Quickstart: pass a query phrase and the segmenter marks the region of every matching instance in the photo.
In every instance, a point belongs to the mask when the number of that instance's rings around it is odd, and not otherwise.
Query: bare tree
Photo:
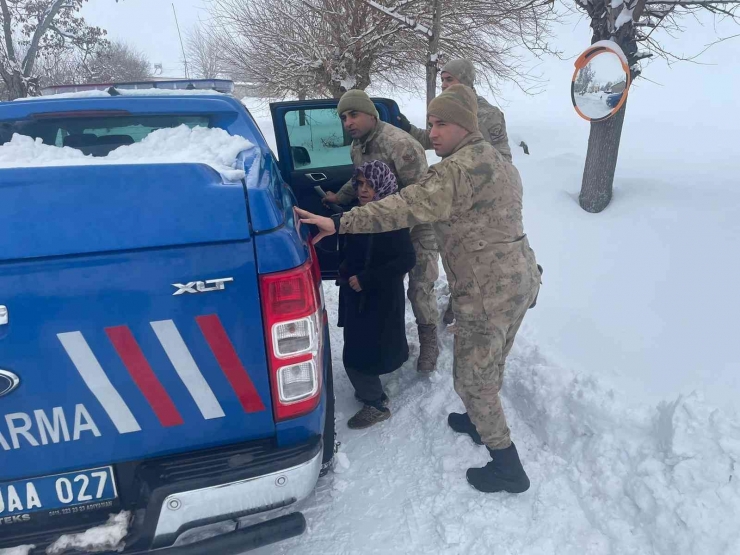
[[[151,66],[148,60],[144,55],[125,43],[118,41],[110,43],[106,42],[102,44],[93,52],[86,52],[63,50],[46,52],[38,58],[33,78],[41,88],[48,86],[87,83],[105,83],[139,81],[148,80],[151,76]]]
[[[523,47],[538,55],[545,53],[555,53],[546,41],[550,36],[550,25],[557,18],[552,8],[553,0],[408,0],[388,6],[377,0],[365,0],[368,4],[400,23],[407,32],[412,34],[418,42],[413,54],[415,58],[425,68],[427,104],[436,94],[436,84],[441,60],[455,58],[467,58],[477,66],[488,88],[494,90],[504,81],[512,81],[525,91],[531,92],[531,87],[537,83],[537,78],[526,68],[524,59],[518,52]]]
[[[270,0],[213,0],[211,11],[214,27],[219,30],[219,44],[228,64],[247,81],[253,84],[266,96],[276,98],[291,96],[304,98],[308,95],[339,97],[346,89],[365,89],[374,78],[391,83],[416,62],[410,55],[412,43],[404,38],[401,23],[369,6],[362,0],[284,0],[277,2]]]
[[[121,41],[115,41],[104,45],[97,49],[92,56],[80,59],[80,67],[85,80],[93,82],[127,82],[148,80],[152,75],[151,64],[145,55],[131,46]]]
[[[658,28],[673,34],[682,30],[679,22],[682,17],[695,16],[701,12],[727,17],[740,22],[737,12],[740,0],[576,0],[577,6],[589,15],[593,32],[592,43],[602,40],[612,40],[620,46],[626,55],[632,79],[637,78],[641,73],[640,60],[657,55],[669,61],[694,59],[676,55],[663,48],[655,32]],[[602,212],[612,199],[613,183],[627,103],[625,102],[618,113],[605,121],[591,123],[587,154],[579,200],[581,207],[588,212]]]
[[[199,78],[206,79],[213,79],[223,77],[227,72],[227,66],[219,44],[218,35],[214,30],[206,27],[201,23],[193,28],[187,33],[186,44],[186,54],[188,58],[188,63],[193,74]]]
[[[13,99],[38,93],[38,82],[35,77],[35,67],[38,59],[46,53],[70,49],[91,50],[104,40],[105,31],[97,27],[88,26],[83,18],[78,15],[85,0],[0,0],[0,22],[2,26],[2,41],[0,41],[0,76],[8,92],[8,96]]]

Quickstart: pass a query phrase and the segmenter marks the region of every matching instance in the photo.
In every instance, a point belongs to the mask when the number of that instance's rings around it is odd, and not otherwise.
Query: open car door
[[[350,156],[351,138],[345,134],[337,112],[338,99],[290,101],[270,104],[279,159],[279,166],[283,179],[291,186],[300,207],[313,213],[329,216],[335,213],[322,204],[319,188],[325,192],[337,192],[352,176],[354,169]],[[323,279],[334,279],[338,276],[340,237],[336,235],[322,239],[316,246]],[[381,120],[398,125],[399,108],[394,100],[373,98]]]

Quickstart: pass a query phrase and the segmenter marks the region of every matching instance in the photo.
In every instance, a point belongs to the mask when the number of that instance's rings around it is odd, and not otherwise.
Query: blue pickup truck
[[[41,554],[62,535],[71,535],[106,523],[111,515],[127,514],[128,530],[122,545],[124,553],[215,554],[238,553],[303,533],[306,524],[303,515],[289,507],[310,495],[335,451],[331,354],[321,280],[336,276],[338,238],[326,238],[314,249],[292,215],[295,204],[323,213],[318,187],[335,192],[352,174],[348,144],[331,99],[272,104],[279,162],[246,107],[226,94],[131,95],[122,87],[103,96],[49,96],[22,102],[0,103],[0,146],[16,133],[98,157],[142,139],[155,130],[185,125],[221,128],[256,145],[238,156],[247,176],[240,181],[228,182],[210,167],[199,164],[99,165],[0,169],[0,549],[27,546],[32,555]],[[193,543],[183,539],[202,527],[221,522],[238,522],[233,531]],[[398,109],[393,101],[378,99],[376,103],[384,121],[395,121]]]

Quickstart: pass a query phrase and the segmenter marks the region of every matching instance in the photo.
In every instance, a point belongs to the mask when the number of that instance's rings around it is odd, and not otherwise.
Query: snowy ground
[[[584,375],[550,364],[534,343],[535,332],[526,324],[508,361],[504,401],[514,437],[534,487],[524,495],[482,495],[465,483],[465,469],[486,463],[486,450],[446,428],[446,414],[463,408],[451,385],[451,334],[445,330],[440,337],[443,348],[439,371],[432,379],[418,378],[411,361],[385,381],[394,416],[388,422],[365,431],[350,431],[345,421],[359,408],[341,365],[341,330],[332,326],[339,437],[343,446],[337,472],[324,479],[316,493],[302,507],[310,525],[306,535],[262,550],[258,553],[345,554],[363,553],[518,554],[740,554],[740,534],[735,524],[740,513],[740,485],[732,465],[740,459],[740,427],[712,410],[694,395],[650,407],[641,406],[604,387],[595,376]],[[336,320],[336,289],[326,287],[332,322]],[[417,344],[410,310],[407,314],[408,337]],[[441,281],[438,290],[440,300],[447,292]]]
[[[607,103],[608,93],[599,92],[597,93],[575,94],[576,103],[582,113],[591,118],[595,119],[604,117],[610,113],[612,109]]]
[[[302,505],[310,527],[302,537],[260,550],[260,555],[271,553],[329,554],[362,553],[692,555],[740,555],[740,484],[735,474],[740,455],[740,420],[733,409],[740,386],[740,362],[734,342],[740,305],[731,280],[740,269],[736,253],[740,238],[740,167],[737,144],[721,141],[732,127],[721,121],[678,121],[664,114],[645,119],[636,107],[626,126],[612,206],[600,215],[587,214],[576,205],[589,127],[572,112],[565,94],[560,104],[546,106],[552,117],[508,117],[511,145],[526,139],[532,154],[525,157],[518,148],[513,152],[525,186],[525,227],[545,273],[539,303],[526,319],[508,363],[503,396],[512,432],[534,486],[524,496],[481,495],[466,484],[465,469],[486,463],[486,451],[447,429],[446,414],[463,408],[451,385],[451,333],[442,330],[440,369],[431,380],[418,378],[414,370],[415,357],[386,381],[394,417],[369,431],[349,431],[345,422],[358,408],[341,364],[341,330],[332,327],[339,435],[343,448],[336,473],[323,480],[317,492]],[[401,108],[416,125],[423,123],[423,102],[405,98]],[[336,322],[336,289],[325,284],[332,322]],[[418,349],[411,311],[407,311],[407,331],[413,349]],[[440,308],[446,303],[447,287],[443,277],[437,285]],[[259,119],[268,141],[273,142],[270,118]]]

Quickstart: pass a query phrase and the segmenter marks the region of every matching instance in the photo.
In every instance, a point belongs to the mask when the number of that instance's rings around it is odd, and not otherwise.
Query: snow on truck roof
[[[113,96],[159,96],[176,95],[180,96],[197,95],[230,95],[234,89],[234,84],[231,80],[209,79],[182,80],[181,79],[162,81],[149,81],[118,83],[100,83],[53,86],[42,89],[42,96],[21,98],[15,101],[28,101],[70,98],[101,98]]]
[[[234,82],[227,79],[169,79],[165,80],[155,79],[147,81],[135,81],[124,83],[87,83],[76,85],[57,85],[41,89],[42,96],[53,96],[59,99],[62,95],[67,96],[79,93],[92,93],[86,96],[106,96],[93,94],[99,92],[111,94],[109,90],[113,89],[115,93],[127,96],[148,95],[185,94],[230,94],[234,92]]]

